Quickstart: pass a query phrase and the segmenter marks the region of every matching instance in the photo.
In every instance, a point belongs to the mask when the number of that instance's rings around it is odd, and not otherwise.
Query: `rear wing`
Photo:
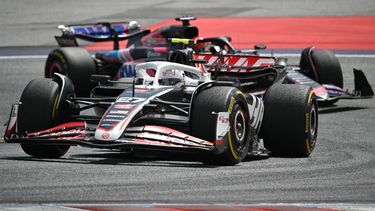
[[[199,61],[201,60],[207,62],[204,64],[198,64],[203,71],[208,72],[217,71],[221,72],[244,73],[254,72],[258,70],[267,68],[268,67],[272,67],[276,65],[276,58],[272,57],[260,56],[249,55],[245,55],[227,54],[228,55],[216,54],[202,53],[198,54],[193,54],[194,59]]]
[[[143,36],[151,32],[149,30],[141,29],[139,24],[135,21],[128,22],[105,22],[89,24],[62,25],[57,26],[62,32],[62,36],[55,36],[55,38],[60,47],[71,46],[78,46],[76,38],[78,38],[87,41],[96,42],[109,41],[113,41],[114,45],[113,49],[118,51],[119,47],[119,41],[128,39],[135,36]]]

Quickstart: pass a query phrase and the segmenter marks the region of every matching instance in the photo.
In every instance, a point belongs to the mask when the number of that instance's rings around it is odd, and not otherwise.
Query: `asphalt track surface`
[[[26,156],[18,145],[0,143],[0,203],[96,203],[103,202],[126,203],[294,203],[375,203],[375,99],[340,102],[335,106],[321,109],[319,113],[319,133],[318,142],[314,152],[310,158],[300,159],[271,157],[267,159],[253,160],[249,159],[236,166],[230,167],[204,166],[194,158],[174,156],[170,157],[140,154],[134,157],[109,151],[74,147],[61,159],[36,159]],[[182,14],[212,17],[316,16],[375,16],[375,3],[371,1],[314,1],[314,6],[308,1],[224,1],[187,2],[183,1],[148,1],[136,2],[114,1],[81,1],[78,7],[74,1],[26,1],[0,1],[1,51],[9,51],[10,47],[17,53],[25,48],[39,50],[55,45],[51,35],[58,33],[54,28],[57,24],[103,20],[121,20],[125,17],[137,19],[144,25],[151,24]],[[0,58],[0,121],[5,123],[12,102],[17,100],[28,80],[41,77],[45,59],[41,57],[29,57]],[[350,89],[354,88],[351,67],[363,69],[373,87],[375,86],[375,60],[372,56],[352,58],[345,56],[339,57],[344,73],[344,85]],[[289,63],[298,63],[299,57],[291,57]]]

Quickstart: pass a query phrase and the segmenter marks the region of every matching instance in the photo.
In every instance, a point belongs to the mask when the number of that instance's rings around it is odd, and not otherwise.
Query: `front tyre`
[[[271,151],[272,155],[291,157],[308,157],[314,149],[317,140],[318,126],[318,108],[314,93],[311,88],[302,85],[280,84],[273,84],[267,91],[264,97],[264,103],[265,109],[263,121],[261,128],[261,136],[264,141],[265,147]]]
[[[343,75],[340,63],[338,59],[334,54],[334,53],[328,50],[315,49],[314,47],[310,47],[312,48],[307,48],[302,51],[300,63],[301,73],[305,74],[305,75],[321,84],[327,84],[336,86],[343,89]],[[337,103],[338,99],[335,100],[319,102],[320,105],[328,106]]]
[[[21,95],[20,104],[17,120],[18,130],[19,134],[25,134],[28,132],[35,132],[50,128],[61,122],[64,118],[61,112],[56,109],[60,92],[59,85],[54,81],[50,79],[37,79],[31,81],[26,87]],[[31,144],[23,144],[20,145],[25,153],[34,157],[43,158],[58,158],[66,154],[70,146],[62,145],[53,145]]]
[[[203,162],[207,164],[222,165],[235,165],[242,161],[248,151],[250,143],[250,124],[248,111],[245,96],[238,89],[231,87],[214,86],[203,90],[197,95],[193,103],[191,113],[191,131],[192,135],[205,140],[214,142],[216,139],[217,112],[229,112],[229,124],[230,128],[228,133],[223,139],[224,143],[226,146],[225,151],[217,155],[209,155]]]

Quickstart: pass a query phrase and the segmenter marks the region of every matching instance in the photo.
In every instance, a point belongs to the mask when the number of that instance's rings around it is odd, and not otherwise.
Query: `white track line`
[[[20,59],[46,59],[47,57],[47,55],[25,55],[21,56],[0,56],[0,60],[5,60]]]

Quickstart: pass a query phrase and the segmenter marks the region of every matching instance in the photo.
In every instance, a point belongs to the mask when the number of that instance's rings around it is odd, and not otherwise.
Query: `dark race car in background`
[[[343,79],[341,67],[338,59],[331,51],[318,49],[312,47],[303,49],[299,66],[291,65],[287,65],[287,58],[279,57],[270,57],[267,59],[258,55],[250,55],[252,59],[244,60],[238,59],[237,55],[244,55],[242,54],[224,54],[221,52],[213,51],[209,53],[192,54],[187,51],[180,51],[180,55],[173,58],[184,62],[189,61],[189,54],[194,55],[194,59],[203,60],[207,62],[205,66],[206,71],[211,71],[215,69],[218,64],[230,72],[243,65],[251,66],[258,65],[261,67],[268,66],[272,66],[276,64],[285,66],[286,74],[285,80],[283,83],[304,85],[312,88],[316,94],[319,104],[323,106],[332,105],[340,99],[361,99],[372,98],[374,95],[372,88],[362,70],[353,69],[355,88],[353,91],[343,90]],[[237,78],[239,83],[247,83],[246,73],[242,78]],[[266,90],[260,90],[258,93],[259,96],[264,95]],[[238,69],[238,73],[244,72],[244,70]],[[259,58],[264,58],[260,60]],[[259,63],[261,61],[264,63]]]

